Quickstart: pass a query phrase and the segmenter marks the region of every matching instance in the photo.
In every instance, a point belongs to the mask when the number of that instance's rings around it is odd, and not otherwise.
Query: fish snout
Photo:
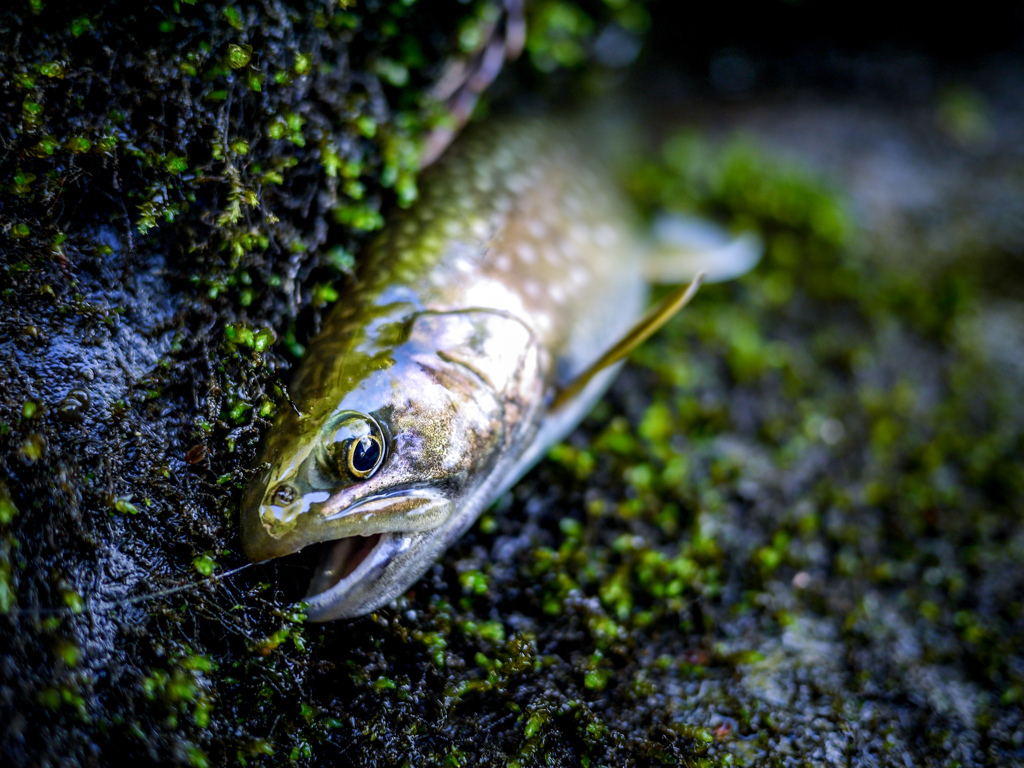
[[[294,546],[291,535],[299,524],[302,513],[318,500],[324,501],[329,494],[302,493],[298,488],[286,483],[280,483],[270,489],[271,473],[269,468],[254,477],[243,499],[241,509],[241,536],[243,547],[248,557],[254,561],[261,561],[289,554],[305,545]]]

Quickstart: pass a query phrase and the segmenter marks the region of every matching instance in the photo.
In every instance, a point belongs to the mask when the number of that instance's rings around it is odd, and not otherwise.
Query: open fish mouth
[[[311,580],[307,594],[303,601],[307,620],[318,622],[361,615],[370,602],[378,603],[380,598],[379,590],[372,590],[373,585],[379,585],[384,574],[412,549],[417,540],[424,537],[423,533],[384,532],[363,536],[350,536],[323,543],[316,548],[321,551],[320,562]]]
[[[331,542],[323,553],[317,570],[310,584],[306,597],[312,598],[329,591],[350,576],[362,564],[378,545],[383,534],[377,533],[367,536],[357,536],[347,537]]]
[[[421,548],[425,540],[432,537],[451,518],[452,504],[447,498],[426,491],[405,489],[401,492],[371,497],[343,509],[334,520],[344,525],[346,520],[355,520],[363,532],[328,541],[305,598],[307,620],[321,621],[358,616],[402,593],[422,571],[410,571],[406,566]],[[388,530],[384,526],[397,524],[402,527],[398,530]]]
[[[306,596],[302,601],[307,620],[319,622],[363,615],[399,596],[421,575],[444,541],[443,533],[452,522],[454,505],[447,497],[425,488],[408,488],[370,496],[345,504],[333,498],[326,503],[317,501],[283,533],[277,533],[262,512],[251,508],[242,514],[243,543],[250,558],[260,561],[289,556],[290,565],[308,573],[313,563],[319,562],[312,575]],[[301,551],[297,560],[290,558]]]

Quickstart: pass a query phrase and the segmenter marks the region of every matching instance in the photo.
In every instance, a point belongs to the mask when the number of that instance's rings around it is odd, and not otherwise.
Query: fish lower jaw
[[[384,595],[379,583],[381,575],[395,556],[407,551],[412,542],[412,536],[402,532],[384,532],[369,535],[344,537],[328,544],[303,602],[307,620],[317,622],[358,616],[375,609],[399,593]]]
[[[355,536],[345,537],[331,542],[321,558],[320,563],[312,579],[304,601],[308,604],[307,618],[314,621],[321,620],[320,616],[348,592],[367,570],[369,556],[380,543],[381,538],[390,534],[377,533],[367,536]],[[364,573],[357,573],[361,568]]]
[[[311,598],[327,592],[349,577],[364,561],[378,543],[382,534],[373,534],[368,536],[353,536],[342,538],[332,542],[323,556],[309,587],[306,597]]]

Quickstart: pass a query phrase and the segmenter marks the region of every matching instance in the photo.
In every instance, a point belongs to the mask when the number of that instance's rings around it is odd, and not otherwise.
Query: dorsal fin
[[[549,406],[549,412],[554,412],[574,399],[599,372],[620,361],[659,329],[692,299],[704,278],[703,273],[698,273],[688,286],[678,288],[650,310],[618,341],[611,347],[594,363],[556,392]]]

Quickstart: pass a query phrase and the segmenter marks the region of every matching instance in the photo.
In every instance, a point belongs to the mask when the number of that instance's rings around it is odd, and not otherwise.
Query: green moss
[[[136,505],[132,503],[130,497],[121,497],[114,499],[112,505],[114,510],[123,514],[135,515],[139,513],[139,509]]]
[[[55,646],[54,651],[56,656],[62,660],[64,664],[70,668],[76,667],[81,659],[82,652],[79,646],[66,640],[61,640]]]
[[[232,43],[228,47],[228,63],[232,69],[240,69],[248,65],[252,57],[252,46],[248,45],[240,45]]]
[[[192,559],[192,563],[195,570],[201,575],[205,577],[212,576],[217,566],[215,558],[209,553],[205,553]]]
[[[7,536],[3,536],[0,540],[0,614],[7,614],[17,605],[17,583],[12,556],[17,548],[17,541]]]
[[[46,454],[47,445],[45,437],[40,433],[30,433],[22,442],[18,448],[18,454],[20,458],[28,464],[32,464],[41,460]]]
[[[10,524],[18,514],[18,510],[10,495],[6,485],[0,481],[0,526],[5,526]]]
[[[943,129],[961,143],[967,145],[983,145],[992,139],[994,134],[991,111],[986,99],[978,90],[963,84],[945,88],[938,98],[938,120]]]
[[[381,228],[384,223],[383,217],[379,211],[367,205],[357,204],[352,204],[335,209],[333,215],[335,222],[363,231],[373,231]]]
[[[72,710],[80,722],[88,722],[86,702],[79,692],[68,686],[61,687],[50,687],[41,691],[39,698],[42,705],[52,710],[58,710],[64,708]]]
[[[189,655],[176,660],[168,670],[157,669],[142,680],[142,688],[146,697],[162,706],[168,724],[173,726],[177,724],[181,715],[190,715],[192,721],[200,728],[208,727],[214,706],[214,695],[208,680],[208,675],[214,671],[214,664],[209,658],[199,655]]]
[[[595,20],[577,4],[560,0],[545,0],[532,5],[529,21],[530,33],[527,42],[527,51],[534,66],[542,72],[550,72],[559,67],[573,68],[581,65],[588,60],[586,45],[594,32]]]
[[[278,629],[266,637],[251,645],[251,649],[259,655],[266,656],[278,649],[284,643],[290,640],[292,645],[299,650],[304,650],[306,641],[304,630],[302,626],[305,616],[300,609],[288,611],[275,611],[280,621],[280,625]]]
[[[85,601],[81,594],[67,586],[62,586],[60,593],[63,604],[75,614],[80,614],[86,609]]]

